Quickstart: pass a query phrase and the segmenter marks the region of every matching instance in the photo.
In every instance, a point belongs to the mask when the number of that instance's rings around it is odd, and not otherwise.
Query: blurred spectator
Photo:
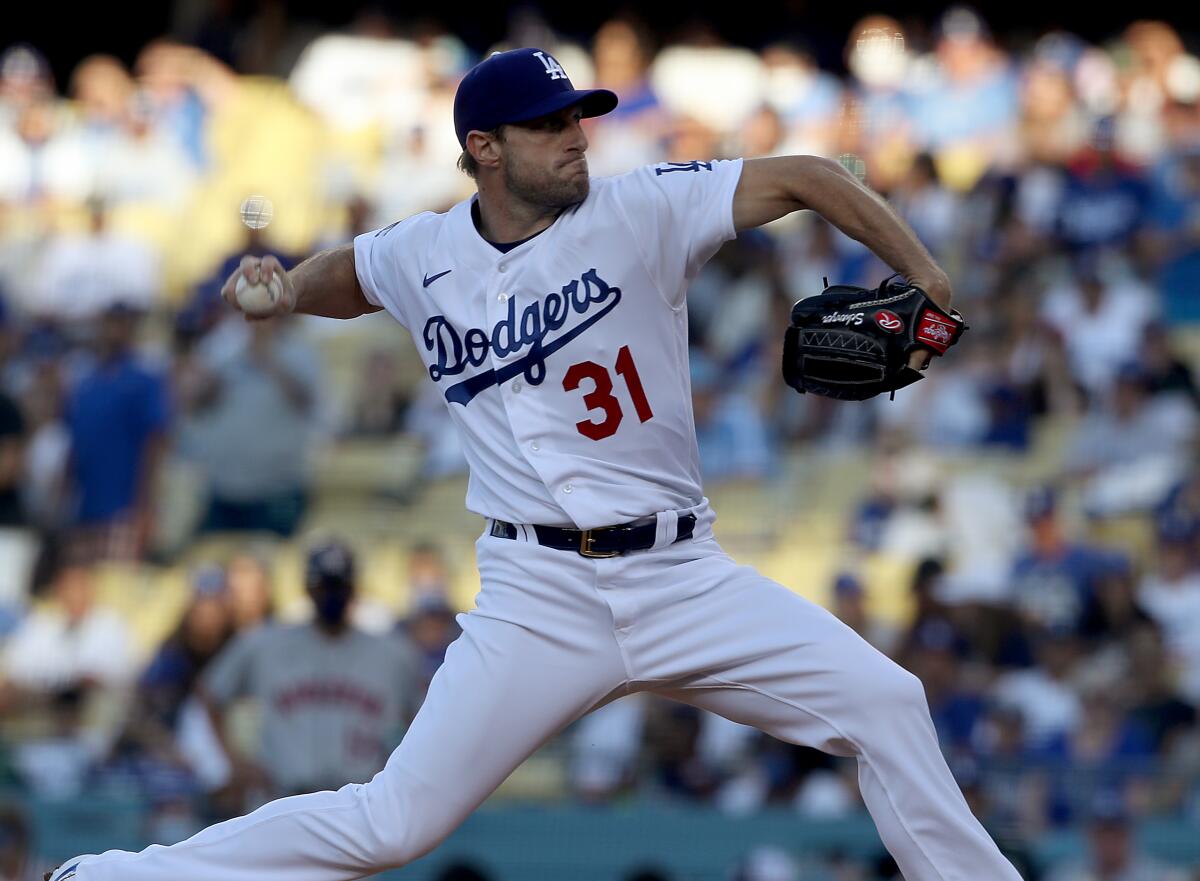
[[[1077,632],[1096,601],[1095,582],[1110,564],[1111,557],[1100,548],[1072,539],[1060,511],[1057,491],[1049,487],[1038,487],[1027,495],[1025,510],[1028,533],[1028,547],[1015,561],[1010,578],[1010,602],[1026,625],[1072,633]],[[1020,646],[1013,644],[1008,649],[1019,653]],[[1019,664],[1022,658],[1018,653],[1011,659]]]
[[[1034,627],[1031,635],[1034,666],[1005,673],[998,677],[990,691],[993,698],[1019,710],[1024,720],[1030,745],[1039,748],[1075,729],[1081,718],[1082,707],[1073,679],[1080,653],[1077,640],[1070,630]]]
[[[1200,281],[1200,139],[1185,143],[1171,155],[1165,156],[1154,171],[1152,200],[1145,238],[1157,267],[1156,282],[1162,292],[1166,317],[1173,322],[1194,322],[1200,319],[1200,299],[1195,295]]]
[[[985,707],[984,699],[968,686],[963,670],[963,662],[967,647],[964,637],[945,621],[931,620],[924,623],[916,632],[915,652],[910,655],[909,668],[922,682],[932,718],[944,751],[949,752],[961,752],[968,748]]]
[[[955,765],[956,778],[962,769],[970,767],[973,792],[967,792],[967,781],[959,779],[973,807],[986,812],[982,815],[976,813],[995,830],[1002,830],[1007,837],[1019,838],[1039,832],[1044,826],[1044,788],[1036,776],[1037,753],[1029,744],[1023,712],[1018,706],[992,699],[975,729],[972,745],[974,754]]]
[[[27,522],[20,493],[20,486],[25,468],[25,450],[28,433],[24,418],[17,402],[5,391],[0,388],[0,529],[25,526]],[[0,324],[7,320],[4,306],[0,302]]]
[[[462,197],[466,180],[450,162],[442,162],[432,153],[437,143],[424,124],[415,124],[395,135],[385,151],[372,195],[376,205],[370,217],[370,228],[376,228],[425,210],[445,211]]]
[[[2,663],[12,703],[7,712],[32,724],[31,735],[17,743],[13,761],[25,785],[45,797],[61,798],[77,796],[96,763],[105,755],[123,723],[124,694],[136,671],[131,637],[123,616],[96,603],[96,587],[91,570],[69,560],[51,562],[53,584],[51,602],[32,611],[4,647]]]
[[[1039,39],[1024,70],[1021,91],[1022,118],[1020,125],[1020,136],[1029,159],[1037,163],[1064,163],[1079,151],[1091,132],[1085,109],[1078,101],[1072,76],[1085,47],[1083,41],[1064,31],[1054,31]]]
[[[576,723],[569,735],[568,771],[572,792],[585,802],[602,802],[628,790],[634,784],[648,706],[652,700],[647,694],[633,694],[614,701],[590,713]]]
[[[400,626],[401,633],[406,637],[416,655],[418,688],[422,700],[434,675],[444,660],[447,649],[461,633],[454,611],[445,597],[435,594],[417,594],[412,611]]]
[[[944,584],[945,568],[943,561],[936,558],[926,558],[919,561],[913,569],[909,587],[911,616],[905,630],[897,642],[895,654],[903,662],[918,646],[919,637],[924,626],[930,622],[941,621],[953,627],[949,608],[939,597]]]
[[[1071,730],[1057,733],[1045,745],[1040,754],[1048,764],[1051,781],[1049,811],[1051,822],[1062,824],[1075,818],[1080,802],[1090,794],[1099,791],[1117,792],[1132,797],[1138,786],[1143,784],[1151,767],[1152,745],[1148,732],[1130,717],[1109,685],[1092,685],[1084,691],[1079,721]]]
[[[28,373],[21,395],[22,412],[29,423],[29,439],[24,458],[25,470],[22,476],[22,502],[32,524],[43,531],[53,533],[65,528],[71,515],[63,489],[66,484],[71,445],[70,431],[66,422],[67,374],[64,355],[66,344],[58,332],[49,327],[31,329],[26,336],[24,356]]]
[[[408,409],[404,427],[405,433],[422,444],[423,451],[422,476],[427,480],[438,480],[465,473],[468,467],[461,441],[445,405],[445,399],[434,384],[422,382],[418,387]]]
[[[16,744],[11,761],[23,788],[38,798],[49,800],[64,800],[76,798],[82,793],[86,782],[107,750],[108,741],[94,730],[88,730],[85,719],[89,702],[83,687],[70,687],[45,694],[40,728],[33,734],[22,739]]]
[[[209,493],[208,511],[201,528],[208,531],[270,531],[286,537],[294,534],[307,507],[310,457],[317,427],[317,398],[321,376],[319,358],[293,323],[276,321],[252,323],[228,322],[207,339],[201,356],[205,375],[202,391],[195,397],[191,412],[185,414],[184,452],[198,464]]]
[[[1152,509],[1160,504],[1181,474],[1197,430],[1197,414],[1191,402],[1172,395],[1151,396],[1148,377],[1139,365],[1130,364],[1120,369],[1107,400],[1092,411],[1078,428],[1067,450],[1064,469],[1074,476],[1084,478],[1084,507],[1093,515],[1104,516]]]
[[[1173,346],[1167,327],[1160,323],[1146,325],[1140,349],[1142,366],[1144,370],[1148,388],[1152,396],[1167,395],[1181,396],[1195,408],[1200,402],[1200,390],[1197,386],[1192,368]]]
[[[55,102],[53,78],[47,61],[35,48],[18,44],[7,49],[0,61],[0,150],[0,201],[34,206],[66,189],[68,195],[79,195],[79,170],[70,162],[53,161],[57,146],[56,139],[65,125],[65,116]],[[60,179],[65,171],[67,180]]]
[[[364,359],[361,381],[358,385],[358,396],[354,403],[347,435],[354,438],[390,438],[397,434],[403,427],[409,404],[409,395],[399,380],[397,361],[392,351],[380,348],[367,353]]]
[[[700,743],[702,728],[702,712],[692,707],[668,701],[659,700],[651,703],[646,722],[645,743],[652,781],[656,788],[671,798],[688,800],[705,799],[714,793],[719,782],[716,771],[703,758],[700,752]]]
[[[36,315],[75,322],[90,321],[118,304],[143,310],[156,306],[162,295],[162,273],[159,256],[145,241],[111,230],[109,222],[109,207],[104,196],[96,195],[88,199],[89,227],[86,234],[62,234],[51,240],[41,258],[36,288],[28,291],[29,300],[22,303],[26,310]]]
[[[969,189],[991,163],[1011,161],[1014,150],[1013,133],[1018,111],[1017,83],[1007,59],[993,43],[986,25],[977,12],[962,5],[952,7],[944,13],[938,25],[938,39],[935,49],[936,65],[931,74],[916,83],[912,95],[911,115],[916,142],[935,155],[947,181],[958,190]]]
[[[448,601],[453,579],[445,552],[437,545],[430,542],[419,542],[410,548],[407,561],[407,581],[414,603],[426,598],[438,597]]]
[[[1155,754],[1166,755],[1173,751],[1181,737],[1196,725],[1198,718],[1196,706],[1184,699],[1179,690],[1177,670],[1166,653],[1162,638],[1154,627],[1143,627],[1129,642],[1129,667],[1123,684],[1122,695],[1131,705],[1129,719],[1143,730],[1151,740]]]
[[[135,69],[139,84],[146,90],[152,104],[157,123],[174,142],[178,144],[196,167],[203,168],[209,164],[211,145],[206,141],[207,127],[211,122],[210,102],[228,86],[223,65],[215,59],[194,48],[160,38],[145,45],[136,60]]]
[[[1150,195],[1148,185],[1141,171],[1120,156],[1116,145],[1116,119],[1106,116],[1096,122],[1090,144],[1072,159],[1060,181],[1054,230],[1065,249],[1072,254],[1098,248],[1129,245],[1145,219]]]
[[[905,31],[896,20],[884,15],[872,14],[861,19],[852,26],[845,49],[846,62],[852,79],[852,92],[848,101],[841,129],[838,147],[861,159],[870,171],[870,181],[873,186],[886,189],[902,175],[916,152],[914,126],[909,110],[905,87],[913,70],[914,62]]]
[[[916,156],[908,172],[897,184],[889,195],[892,205],[910,225],[922,241],[939,260],[945,260],[960,233],[961,225],[959,197],[941,184],[933,158],[927,152]]]
[[[116,612],[98,603],[95,576],[87,566],[70,560],[53,563],[51,602],[32,611],[4,647],[3,664],[5,675],[15,685],[34,694],[45,694],[68,688],[115,687],[128,683],[135,671],[131,636],[124,618]]]
[[[837,617],[877,649],[886,654],[891,654],[895,646],[896,636],[894,629],[878,617],[870,614],[867,608],[866,593],[863,583],[858,576],[849,572],[842,572],[835,577],[832,589],[833,605],[832,610]]]
[[[7,47],[0,57],[0,125],[9,125],[22,108],[53,95],[54,83],[49,64],[43,55],[35,48],[25,42]]]
[[[175,629],[164,641],[142,674],[139,684],[138,705],[147,729],[143,736],[164,739],[176,730],[182,708],[210,661],[217,656],[233,635],[232,623],[226,594],[225,575],[218,567],[208,566],[194,572],[191,579],[192,596]]]
[[[141,315],[123,302],[108,307],[98,326],[95,363],[73,386],[67,402],[66,419],[71,445],[69,474],[77,501],[73,521],[75,538],[92,558],[139,558],[151,537],[159,471],[169,419],[168,387],[162,374],[142,364],[133,347]]]
[[[1155,564],[1138,589],[1138,600],[1161,629],[1168,651],[1180,669],[1182,691],[1192,700],[1200,702],[1200,561],[1196,559],[1197,529],[1193,521],[1167,516],[1159,520],[1154,558]]]
[[[728,377],[715,362],[702,352],[693,351],[690,357],[693,410],[699,448],[701,471],[707,480],[713,482],[743,478],[760,479],[766,475],[771,465],[771,455],[766,426],[754,400],[744,392],[728,391]]]
[[[101,163],[97,169],[95,188],[115,205],[156,208],[168,216],[181,213],[186,206],[195,181],[194,168],[181,145],[157,126],[156,111],[150,96],[144,92],[136,92],[129,97],[120,119],[121,127],[118,134],[101,154]]]
[[[1137,361],[1145,327],[1154,319],[1155,305],[1150,293],[1140,285],[1106,270],[1095,252],[1088,252],[1074,258],[1072,279],[1047,291],[1041,310],[1042,318],[1062,337],[1073,376],[1092,398],[1101,399],[1122,367]]]
[[[615,174],[658,160],[659,141],[667,127],[667,115],[650,81],[649,69],[653,54],[653,36],[634,20],[619,18],[606,22],[595,34],[592,50],[596,73],[596,85],[613,90],[619,97],[618,107],[610,117],[590,130],[589,166],[595,175]]]
[[[1094,800],[1089,813],[1086,857],[1076,863],[1064,863],[1053,868],[1047,876],[1047,881],[1184,881],[1186,875],[1182,872],[1170,869],[1145,856],[1138,848],[1135,842],[1128,809],[1119,796],[1111,793],[1100,793]]]
[[[381,768],[412,715],[417,698],[412,662],[397,641],[360,632],[348,623],[348,611],[356,589],[356,568],[351,551],[344,544],[332,542],[315,546],[308,554],[305,579],[316,616],[311,623],[289,626],[270,626],[240,634],[212,663],[201,678],[201,696],[207,704],[223,748],[234,767],[234,781],[248,786],[257,797],[312,791],[365,781]],[[239,696],[253,699],[261,706],[262,730],[253,758],[242,757],[230,742],[224,726],[224,709]]]
[[[1126,651],[1128,641],[1137,637],[1148,627],[1154,626],[1137,595],[1137,584],[1133,568],[1128,560],[1120,556],[1113,556],[1096,574],[1092,582],[1093,599],[1080,623],[1080,632],[1095,650],[1094,659],[1098,658],[1107,648],[1120,652]]]
[[[234,555],[226,564],[226,580],[232,627],[239,634],[251,631],[274,621],[274,602],[269,568],[263,558],[246,550]]]
[[[820,69],[811,51],[794,40],[771,43],[761,52],[767,80],[766,100],[779,115],[784,126],[784,141],[779,146],[781,153],[828,155],[834,152],[838,116],[841,110],[843,86],[835,77]]]
[[[969,758],[959,758],[952,762],[951,768],[969,806],[1004,855],[1014,866],[1023,878],[1037,878],[1037,868],[1035,859],[1029,848],[1029,830],[1022,827],[1019,818],[1009,813],[1007,809],[1015,803],[1020,808],[1027,799],[1021,797],[1009,798],[997,803],[993,798],[1013,792],[1025,796],[1029,795],[1020,786],[1015,772],[1021,767],[1005,769],[998,774],[984,767],[982,763]]]
[[[4,881],[36,881],[41,878],[42,873],[39,867],[39,858],[33,849],[33,839],[29,821],[21,807],[15,804],[0,805],[0,878]]]

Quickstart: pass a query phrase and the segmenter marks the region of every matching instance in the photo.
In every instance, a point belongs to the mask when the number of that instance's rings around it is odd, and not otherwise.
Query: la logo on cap
[[[567,79],[567,75],[556,59],[541,51],[532,53],[540,59],[549,77],[554,80],[561,79]]]

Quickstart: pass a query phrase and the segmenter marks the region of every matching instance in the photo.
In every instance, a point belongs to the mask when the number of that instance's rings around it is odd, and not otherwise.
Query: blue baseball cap
[[[617,94],[605,89],[576,90],[557,60],[546,51],[534,48],[521,48],[503,52],[496,52],[470,70],[459,84],[454,101],[454,123],[460,146],[464,147],[470,130],[489,131],[503,124],[524,122],[580,103],[584,117],[600,116],[613,110],[618,104]]]

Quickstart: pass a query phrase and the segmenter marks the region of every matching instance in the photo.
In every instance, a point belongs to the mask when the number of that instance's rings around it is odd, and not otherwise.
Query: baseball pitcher
[[[577,90],[549,52],[529,48],[494,54],[468,73],[457,90],[454,113],[462,167],[477,183],[477,194],[442,214],[424,212],[314,256],[288,273],[271,257],[246,257],[223,291],[233,304],[238,284],[281,283],[276,309],[344,319],[384,309],[408,329],[464,441],[471,470],[466,505],[487,520],[476,546],[482,589],[406,737],[370,782],[283,799],[169,847],[77,857],[51,875],[58,881],[339,881],[405,865],[433,849],[531,753],[570,722],[620,696],[647,690],[750,724],[786,741],[857,759],[862,794],[885,843],[908,881],[1017,881],[1019,876],[976,821],[942,758],[920,682],[824,610],[727,556],[712,536],[713,513],[702,491],[690,398],[685,295],[689,282],[720,246],[744,230],[808,208],[870,248],[899,274],[875,290],[838,287],[799,303],[786,334],[784,377],[798,390],[856,399],[906,386],[962,332],[947,276],[886,203],[835,162],[812,156],[658,164],[605,180],[589,178],[583,119],[610,112],[618,99],[606,90]]]

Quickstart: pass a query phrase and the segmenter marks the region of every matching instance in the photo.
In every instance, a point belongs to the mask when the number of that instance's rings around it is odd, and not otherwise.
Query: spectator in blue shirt
[[[1055,229],[1061,244],[1074,253],[1095,248],[1114,248],[1130,244],[1134,235],[1144,224],[1150,202],[1150,189],[1140,171],[1121,158],[1116,149],[1114,118],[1106,117],[1096,123],[1091,144],[1071,161],[1063,181],[1056,212]]]
[[[1164,296],[1164,309],[1170,322],[1195,322],[1200,319],[1200,241],[1200,140],[1184,145],[1160,164],[1152,176],[1153,194],[1150,202],[1148,240],[1158,264],[1156,281]]]
[[[66,420],[71,447],[68,472],[76,502],[73,523],[82,554],[95,558],[138,558],[145,551],[153,519],[154,494],[169,417],[168,387],[164,376],[142,364],[132,347],[141,315],[120,302],[109,308],[99,322],[95,363],[85,371],[67,397]]]
[[[1114,557],[1096,548],[1069,540],[1058,515],[1056,493],[1044,486],[1032,492],[1026,502],[1026,515],[1030,531],[1030,545],[1014,564],[1011,578],[1012,600],[1020,616],[1029,624],[1077,633],[1085,617],[1097,601],[1095,582],[1109,572]]]

